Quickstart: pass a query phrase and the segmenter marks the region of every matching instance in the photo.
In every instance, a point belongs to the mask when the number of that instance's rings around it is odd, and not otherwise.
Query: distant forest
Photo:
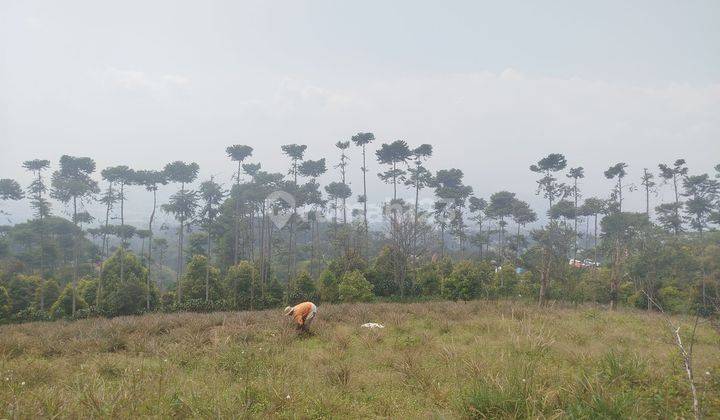
[[[27,222],[0,227],[0,318],[3,322],[133,314],[150,311],[262,309],[310,299],[319,303],[385,300],[508,298],[533,300],[543,305],[552,300],[601,303],[613,309],[618,305],[709,315],[718,309],[720,274],[720,164],[714,174],[693,174],[683,159],[630,173],[628,163],[612,163],[603,174],[614,185],[605,197],[583,197],[583,166],[570,166],[563,154],[549,154],[528,167],[537,176],[536,193],[548,202],[544,209],[534,209],[510,191],[499,191],[487,197],[476,196],[458,168],[431,170],[432,144],[413,147],[401,140],[377,145],[373,133],[360,133],[336,144],[336,157],[305,160],[306,145],[284,144],[279,151],[287,163],[287,173],[268,172],[252,158],[253,148],[245,144],[227,147],[228,164],[235,168],[232,185],[221,185],[212,178],[199,182],[197,163],[176,161],[154,170],[142,170],[123,165],[99,169],[92,158],[63,155],[56,163],[43,159],[26,160],[22,165],[34,178],[28,186],[11,179],[0,179],[0,206],[7,200],[25,200],[34,214]],[[392,185],[392,199],[382,204],[383,226],[368,224],[367,183],[378,181]],[[144,189],[151,209],[143,226],[125,224],[126,192],[131,188]],[[627,212],[622,203],[629,193],[644,195],[645,212]],[[352,171],[362,172],[361,191],[352,191],[345,178]],[[657,205],[653,200],[659,188],[671,189],[674,201]],[[156,224],[159,211],[172,216],[178,224],[160,229]],[[177,191],[165,202],[158,202],[157,190],[167,184]],[[351,168],[348,157],[351,146],[362,154],[360,166]],[[434,203],[430,209],[419,204],[422,191],[433,191]],[[85,209],[90,202],[101,203],[104,212],[92,215]],[[372,175],[365,166],[373,158],[384,170]],[[321,186],[318,179],[330,170],[335,181]],[[72,210],[70,219],[59,216],[58,206]],[[538,211],[546,214],[538,228]],[[359,205],[350,210],[351,199]]]

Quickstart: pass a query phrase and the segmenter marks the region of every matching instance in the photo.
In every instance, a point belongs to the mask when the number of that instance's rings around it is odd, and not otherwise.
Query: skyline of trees
[[[587,178],[583,166],[568,167],[566,156],[553,152],[530,166],[530,171],[538,174],[536,194],[547,200],[547,208],[535,210],[514,192],[502,190],[485,197],[476,196],[460,168],[432,168],[433,145],[425,144],[412,148],[403,139],[377,145],[378,180],[392,186],[392,200],[384,204],[386,225],[369,224],[366,173],[368,148],[375,140],[374,133],[360,133],[336,144],[336,156],[305,159],[306,154],[318,156],[304,144],[284,144],[278,149],[290,160],[286,174],[265,171],[261,162],[249,163],[254,148],[247,145],[230,145],[224,152],[236,166],[231,184],[227,187],[211,179],[198,181],[199,165],[194,162],[173,161],[159,170],[137,170],[126,165],[110,166],[99,171],[105,186],[101,195],[93,158],[62,155],[47,187],[43,173],[52,167],[48,159],[25,160],[22,167],[33,174],[33,181],[24,188],[12,179],[0,179],[0,201],[27,199],[34,219],[3,230],[4,242],[0,257],[10,258],[24,242],[35,256],[25,262],[44,288],[47,279],[58,277],[58,252],[46,243],[49,235],[56,245],[63,229],[69,231],[62,240],[71,243],[72,260],[59,265],[71,268],[68,285],[59,295],[74,314],[82,306],[98,307],[109,285],[104,262],[116,258],[119,285],[126,285],[126,264],[136,264],[124,254],[133,241],[141,242],[135,275],[144,281],[133,290],[142,292],[145,310],[165,297],[165,286],[174,286],[172,300],[185,303],[183,287],[192,287],[192,296],[209,302],[219,277],[242,262],[251,262],[257,278],[247,283],[247,266],[235,274],[231,289],[283,301],[303,285],[337,262],[334,284],[326,274],[321,284],[333,291],[345,273],[360,270],[378,290],[389,287],[403,297],[417,287],[427,264],[439,258],[493,260],[498,265],[529,266],[538,277],[538,301],[544,303],[552,279],[562,271],[560,261],[582,257],[600,261],[609,267],[609,303],[615,307],[633,240],[658,227],[676,237],[686,232],[702,236],[720,224],[720,164],[714,174],[692,174],[682,158],[669,165],[660,162],[657,173],[644,167],[641,174],[623,161],[610,165],[603,175],[612,183],[606,198],[583,197],[582,182]],[[152,193],[151,210],[142,228],[125,224],[126,191],[136,186]],[[347,180],[351,157],[349,153],[351,143],[360,149],[363,186],[356,203],[363,205],[349,214],[347,202],[353,191]],[[176,220],[177,226],[163,225],[158,239],[155,224],[159,187],[178,183],[180,188],[158,207]],[[640,213],[626,212],[622,202],[636,189],[633,179],[641,185],[646,209]],[[386,274],[393,279],[393,286],[380,286],[368,263],[388,259]],[[93,293],[79,296],[81,276],[93,275],[89,262],[100,267]],[[53,205],[45,195],[72,209],[70,227],[52,214]],[[652,192],[669,184],[674,201],[652,205]],[[420,192],[430,188],[436,200],[430,208],[420,207]],[[92,202],[103,204],[103,217],[92,216],[83,206]],[[327,172],[328,160],[335,171],[334,180],[323,186],[317,180]],[[194,273],[204,272],[201,280],[189,279],[184,270],[191,259]],[[174,270],[163,259],[174,250],[176,259]],[[290,192],[292,200],[270,195],[277,191]],[[159,262],[153,258],[153,248],[160,250]],[[15,236],[19,228],[27,230],[25,237]],[[177,246],[167,244],[174,231]],[[48,306],[40,292],[40,310]],[[586,226],[584,233],[579,230],[583,220]],[[277,223],[279,216],[288,223]]]

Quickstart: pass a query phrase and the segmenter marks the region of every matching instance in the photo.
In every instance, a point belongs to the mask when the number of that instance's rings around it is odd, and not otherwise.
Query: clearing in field
[[[183,417],[299,417],[304,418],[417,417],[692,417],[691,397],[678,352],[663,319],[655,314],[626,311],[609,312],[591,307],[539,309],[526,303],[474,301],[466,303],[322,305],[311,336],[298,337],[280,311],[199,314],[188,313],[1,326],[0,331],[0,416],[9,418],[178,416]],[[701,322],[694,348],[694,365],[704,416],[720,417],[720,356],[717,333]],[[366,322],[380,322],[387,328],[371,330],[359,327]],[[686,335],[691,323],[677,318]]]

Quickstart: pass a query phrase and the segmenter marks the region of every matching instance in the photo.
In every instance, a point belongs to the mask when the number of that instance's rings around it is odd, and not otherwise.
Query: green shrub
[[[36,292],[35,302],[35,306],[40,309],[42,307],[41,302],[44,302],[44,309],[47,311],[58,298],[61,292],[60,287],[58,283],[55,279],[47,279],[38,289]],[[41,298],[45,300],[41,301]]]
[[[339,295],[339,299],[344,302],[354,302],[359,301],[364,302],[371,301],[374,296],[372,290],[372,285],[358,269],[344,274],[338,287]]]
[[[679,313],[686,312],[690,307],[688,293],[680,290],[674,286],[665,286],[659,290],[659,298],[662,308],[666,311]]]
[[[337,302],[339,297],[338,284],[338,279],[334,272],[328,269],[324,269],[321,273],[319,277],[319,293],[321,302],[326,302],[330,303]]]
[[[450,276],[444,279],[442,286],[442,296],[447,299],[455,301],[460,300],[470,300],[478,296],[480,288],[480,275],[479,271],[475,265],[469,261],[460,261],[455,266]]]
[[[206,275],[207,273],[208,293],[208,297],[210,301],[220,300],[224,295],[224,291],[220,281],[220,273],[218,269],[211,266],[208,273],[207,269],[208,259],[203,255],[194,255],[187,265],[185,274],[182,279],[182,300],[202,299],[206,301]]]
[[[431,263],[420,268],[418,274],[418,285],[421,296],[434,296],[440,294],[441,281],[441,277],[438,266],[435,264]]]
[[[308,272],[304,271],[301,271],[292,282],[290,288],[290,292],[288,298],[289,303],[292,304],[307,301],[315,301],[317,298],[317,290],[313,281]]]
[[[21,275],[15,275],[6,288],[12,302],[11,312],[16,313],[28,309],[33,305],[41,280],[39,276]]]
[[[104,262],[100,282],[99,310],[112,316],[117,315],[137,314],[142,312],[146,309],[147,287],[147,271],[138,258],[131,252],[126,250],[122,252],[118,250]],[[120,263],[121,253],[124,261],[124,279],[120,280]],[[153,287],[152,294],[152,302],[156,301],[156,292]]]
[[[260,290],[257,286],[258,274],[257,269],[249,261],[242,261],[229,269],[225,279],[225,287],[229,292],[230,299],[234,302],[235,307],[241,309],[246,309],[257,306],[257,302],[251,302],[251,300],[255,300],[259,294]]]
[[[58,318],[68,317],[72,315],[73,288],[71,284],[68,284],[63,290],[57,300],[51,305],[50,312],[53,317]],[[87,305],[81,296],[76,295],[76,310],[86,309]]]
[[[0,321],[4,321],[8,319],[11,313],[12,307],[12,302],[6,288],[0,285]]]

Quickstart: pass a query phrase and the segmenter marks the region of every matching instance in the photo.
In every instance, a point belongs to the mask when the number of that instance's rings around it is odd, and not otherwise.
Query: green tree
[[[584,178],[584,167],[577,167],[573,168],[570,168],[567,177],[573,180],[572,190],[572,194],[574,202],[574,214],[573,212],[574,230],[575,234],[574,239],[574,256],[578,255],[577,254],[578,242],[578,222],[579,218],[578,211],[578,204],[580,196],[580,192],[578,186],[578,180]]]
[[[27,190],[30,196],[30,204],[34,212],[37,223],[39,234],[40,244],[39,248],[40,252],[40,275],[44,277],[45,269],[45,232],[44,219],[49,216],[51,207],[50,203],[45,197],[48,189],[42,173],[50,167],[50,160],[35,159],[23,162],[23,168],[33,173],[34,179]],[[45,306],[42,300],[40,308],[43,310]]]
[[[362,132],[352,136],[351,141],[357,146],[362,148],[362,165],[361,170],[363,174],[363,194],[359,197],[359,201],[363,203],[363,226],[364,228],[363,233],[365,237],[365,253],[369,252],[369,235],[367,213],[367,184],[366,175],[368,171],[366,161],[366,147],[375,140],[374,134],[369,132],[365,133]]]
[[[319,291],[320,301],[323,302],[333,303],[338,301],[339,297],[339,289],[338,291],[339,282],[338,277],[329,269],[324,269],[319,276]]]
[[[225,287],[230,293],[231,298],[235,307],[239,309],[252,309],[257,306],[256,297],[256,284],[258,280],[258,273],[256,268],[248,261],[241,261],[236,265],[230,267],[226,276]]]
[[[339,300],[343,302],[366,302],[371,301],[374,297],[372,290],[373,288],[372,284],[367,280],[361,271],[357,270],[344,274],[338,286]]]
[[[222,186],[214,181],[213,176],[211,179],[202,183],[199,189],[199,195],[204,204],[202,210],[199,215],[202,225],[206,232],[207,238],[207,252],[208,264],[206,264],[205,293],[205,300],[209,302],[209,292],[210,286],[209,282],[210,272],[210,267],[212,263],[212,240],[213,230],[215,227],[214,222],[226,193]]]
[[[408,160],[412,157],[412,152],[405,141],[401,140],[397,140],[389,144],[383,143],[380,148],[376,152],[376,156],[379,163],[383,165],[388,165],[391,167],[386,171],[378,174],[379,178],[386,183],[392,183],[393,187],[393,201],[397,199],[397,185],[398,179],[405,175],[405,171],[397,168],[398,164],[406,164]]]
[[[516,258],[519,258],[521,249],[521,234],[520,229],[530,223],[534,223],[537,219],[536,213],[532,210],[527,202],[515,198],[512,203],[511,215],[517,227]]]
[[[471,219],[477,223],[478,231],[474,237],[474,241],[479,249],[479,258],[483,260],[483,245],[487,244],[487,239],[483,231],[483,225],[488,204],[484,198],[470,197],[469,200],[469,210],[471,214]]]
[[[252,155],[253,149],[251,146],[235,144],[226,148],[226,154],[232,161],[237,162],[237,169],[235,175],[235,186],[231,192],[235,202],[233,218],[234,233],[233,250],[233,265],[237,265],[239,257],[240,227],[241,218],[242,218],[240,190],[242,168],[242,164],[246,159]]]
[[[525,260],[528,266],[533,269],[539,274],[540,280],[540,286],[538,300],[540,306],[545,305],[551,278],[556,277],[561,277],[567,266],[566,258],[569,252],[569,245],[571,237],[573,233],[566,227],[561,225],[555,220],[551,220],[545,227],[532,231],[531,235],[535,243],[530,250],[530,255]]]
[[[296,199],[292,206],[292,213],[287,225],[289,233],[288,242],[288,277],[295,276],[296,256],[296,244],[295,231],[298,220],[297,211],[297,198],[299,198],[299,192],[298,177],[300,174],[299,169],[307,147],[306,145],[290,144],[280,146],[284,154],[290,158],[291,162],[289,173],[292,179],[292,194]]]
[[[102,287],[99,291],[99,310],[110,315],[124,315],[140,313],[146,308],[145,299],[148,293],[146,280],[147,270],[133,252],[123,252],[119,249],[103,263],[100,282]],[[125,271],[122,281],[120,276],[121,258],[125,260],[121,265]],[[156,296],[156,290],[151,290],[151,296]]]
[[[0,322],[9,319],[12,312],[12,302],[7,290],[4,286],[0,285]]]
[[[472,194],[472,187],[464,185],[463,180],[464,175],[462,171],[455,168],[437,171],[433,184],[435,188],[434,195],[440,199],[439,203],[445,204],[436,204],[435,211],[436,219],[441,219],[441,253],[444,257],[445,247],[444,240],[445,224],[449,222],[450,229],[450,233],[458,239],[464,244],[465,234],[464,230],[465,226],[463,215],[467,198]]]
[[[610,256],[611,267],[610,292],[610,302],[612,310],[616,307],[618,299],[618,291],[625,264],[631,247],[631,242],[641,234],[648,229],[650,225],[649,221],[644,213],[612,213],[604,218],[601,222],[603,233],[605,237],[606,251]]]
[[[138,170],[135,174],[136,179],[135,182],[138,185],[144,186],[147,191],[152,192],[152,208],[148,223],[148,262],[147,267],[148,271],[147,278],[147,287],[148,293],[146,297],[146,309],[150,311],[150,296],[149,291],[152,290],[151,284],[153,280],[152,270],[153,266],[152,252],[153,248],[153,225],[155,218],[157,206],[157,191],[160,185],[166,185],[168,180],[164,171],[150,170]]]
[[[310,273],[312,277],[316,271],[316,263],[318,251],[320,250],[320,229],[318,213],[326,204],[326,200],[323,199],[319,183],[315,180],[327,171],[325,158],[317,160],[307,160],[303,161],[299,168],[299,174],[303,177],[311,178],[304,186],[303,201],[304,205],[310,205],[312,210],[308,216],[311,238],[311,250]]]
[[[420,191],[433,185],[434,179],[431,172],[423,166],[423,162],[432,157],[433,147],[429,144],[424,144],[412,150],[412,156],[414,163],[414,167],[408,169],[408,175],[404,180],[405,185],[413,188],[415,193],[414,202],[414,212],[413,229],[417,231],[419,227],[418,223],[420,214],[419,205],[419,199]],[[418,255],[417,244],[418,235],[416,231],[413,235],[414,240],[413,245],[413,254]]]
[[[680,234],[682,230],[682,220],[680,216],[680,211],[682,207],[680,200],[679,182],[688,174],[688,170],[685,159],[678,159],[671,165],[661,163],[658,165],[660,172],[659,174],[665,184],[672,182],[674,194],[674,204],[670,205],[662,204],[655,209],[660,213],[659,220],[662,216],[661,224],[671,228],[676,236]]]
[[[219,301],[224,295],[224,291],[220,279],[220,271],[214,267],[208,267],[208,260],[206,256],[200,255],[194,255],[187,265],[187,269],[182,279],[182,288],[186,291],[183,297],[184,301],[194,299],[212,301]]]
[[[71,284],[68,284],[62,291],[55,302],[51,306],[50,311],[51,315],[58,318],[71,316],[74,315],[75,311],[87,308],[87,304],[75,291]]]
[[[52,174],[52,183],[51,196],[64,204],[72,203],[73,215],[72,220],[76,228],[73,236],[74,266],[72,285],[72,315],[77,307],[75,290],[78,280],[80,252],[80,239],[83,231],[78,227],[78,206],[99,192],[98,184],[91,177],[97,166],[92,158],[63,155],[60,159],[60,168]]]
[[[194,182],[197,177],[199,170],[199,166],[195,162],[188,164],[181,161],[175,161],[165,166],[164,172],[170,182],[179,183],[181,186],[180,190],[170,198],[170,202],[161,206],[165,212],[173,215],[180,224],[178,231],[178,254],[176,270],[176,275],[177,295],[178,301],[182,301],[182,284],[181,280],[183,269],[183,252],[185,223],[193,217],[197,208],[197,193],[194,191],[186,191],[186,185]]]
[[[500,227],[499,240],[499,253],[502,261],[504,261],[505,257],[504,247],[505,243],[505,227],[507,223],[505,219],[512,216],[514,206],[516,202],[515,194],[507,191],[500,191],[491,195],[489,204],[486,211],[488,217],[498,220],[498,223]]]
[[[120,204],[120,233],[129,233],[129,231],[125,229],[124,208],[125,198],[125,187],[133,184],[136,180],[135,171],[124,165],[107,168],[102,171],[103,174],[113,174],[108,178],[114,178],[116,183],[119,184],[119,193],[118,197]],[[121,234],[120,237],[120,252],[123,253],[127,244],[127,240],[133,236],[128,237],[127,235]],[[120,257],[120,281],[124,282],[124,259]]]
[[[623,180],[627,174],[626,169],[629,166],[623,162],[618,162],[603,173],[607,179],[616,179],[616,182],[611,193],[610,202],[610,208],[614,211],[621,213],[622,212],[623,194]]]
[[[36,303],[44,302],[50,305],[56,301],[60,295],[61,291],[58,282],[54,279],[50,278],[45,281],[36,292]]]
[[[595,255],[593,260],[597,263],[598,259],[598,215],[607,213],[607,205],[606,201],[599,198],[594,197],[590,197],[585,200],[582,206],[581,211],[585,215],[594,217],[594,237],[593,244]]]
[[[686,211],[691,226],[698,231],[701,237],[708,224],[709,219],[713,212],[717,200],[720,193],[720,182],[710,178],[708,174],[701,174],[703,175],[688,176],[683,179],[683,196],[688,197],[685,206]]]
[[[30,308],[34,303],[37,292],[41,284],[41,278],[37,276],[15,275],[7,285],[7,291],[12,302],[11,309],[12,313],[16,313]]]
[[[288,298],[289,303],[308,301],[315,301],[318,297],[318,293],[314,282],[307,271],[300,271],[296,277],[292,280],[289,288],[290,292]]]
[[[543,175],[537,182],[538,186],[536,194],[542,194],[549,202],[548,209],[552,208],[553,204],[556,199],[565,198],[567,190],[565,185],[558,182],[556,177],[553,174],[562,170],[567,166],[566,158],[561,154],[553,153],[539,160],[537,163],[530,166],[531,171]]]
[[[647,168],[643,168],[643,174],[641,178],[641,184],[645,190],[646,211],[646,215],[650,220],[650,193],[655,191],[656,182],[654,181],[655,175],[650,172]]]
[[[452,273],[448,277],[443,280],[442,287],[442,296],[446,299],[455,301],[460,300],[468,301],[474,299],[479,295],[480,287],[480,276],[476,266],[472,262],[464,260],[457,263],[453,269]]]

